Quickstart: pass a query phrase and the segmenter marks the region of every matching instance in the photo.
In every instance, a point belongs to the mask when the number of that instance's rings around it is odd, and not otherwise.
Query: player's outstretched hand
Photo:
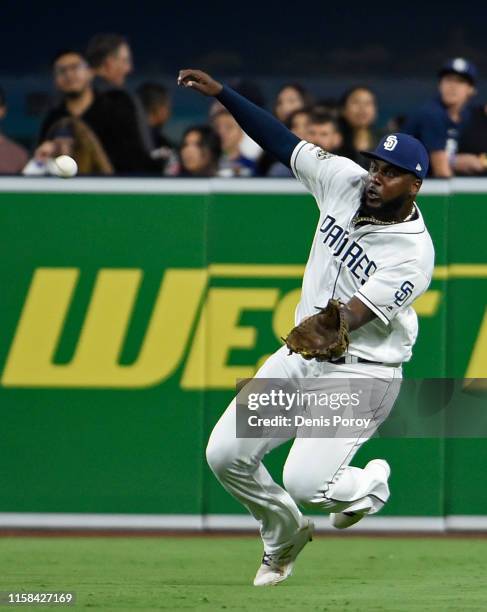
[[[179,86],[191,88],[207,96],[216,96],[221,92],[223,85],[215,80],[209,75],[201,70],[189,69],[180,70],[177,82]]]

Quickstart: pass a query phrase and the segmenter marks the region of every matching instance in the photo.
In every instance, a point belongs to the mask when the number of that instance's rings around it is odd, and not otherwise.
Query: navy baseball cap
[[[429,157],[425,147],[419,140],[405,133],[394,133],[383,137],[377,146],[374,151],[361,151],[360,153],[368,158],[375,159],[379,159],[412,173],[419,178],[424,179],[428,171],[429,163]]]
[[[448,74],[456,74],[461,76],[468,80],[474,86],[478,78],[478,72],[476,66],[471,62],[461,57],[457,57],[449,60],[443,65],[438,74],[439,79],[440,78]]]

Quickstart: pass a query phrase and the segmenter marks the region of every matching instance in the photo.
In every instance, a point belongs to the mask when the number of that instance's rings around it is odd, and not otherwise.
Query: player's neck
[[[410,199],[403,201],[402,198],[397,198],[396,200],[390,201],[380,208],[373,208],[368,206],[363,198],[359,213],[358,213],[360,217],[369,217],[378,221],[393,223],[399,223],[410,219],[415,209],[414,206],[414,200]]]

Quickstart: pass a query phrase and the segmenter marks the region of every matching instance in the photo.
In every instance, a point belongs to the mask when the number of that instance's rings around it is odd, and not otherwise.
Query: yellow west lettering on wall
[[[206,283],[207,275],[205,270],[191,269],[183,270],[171,269],[166,270],[138,358],[132,365],[122,365],[118,363],[142,275],[139,269],[100,269],[74,357],[70,363],[61,366],[51,362],[59,341],[78,276],[78,270],[40,268],[35,273],[8,357],[1,381],[4,386],[45,387],[100,387],[137,388],[155,385],[170,375],[180,362],[190,334]]]
[[[487,309],[486,307],[480,329],[471,357],[465,377],[468,379],[473,379],[477,378],[482,379],[487,379]],[[487,387],[484,380],[483,388]]]
[[[44,382],[43,378],[46,364],[50,366],[50,361],[60,338],[65,318],[69,307],[79,274],[79,270],[74,268],[56,269],[46,269],[40,268],[35,271],[24,306],[12,345],[9,352],[2,378],[2,385],[7,386],[43,386]]]
[[[422,295],[414,301],[413,306],[414,309],[419,316],[423,316],[430,317],[435,316],[437,312],[440,305],[441,300],[442,296],[442,292],[438,290],[429,290]]]
[[[285,294],[277,305],[273,314],[272,327],[276,338],[286,337],[295,324],[295,311],[301,295],[301,288],[297,288]]]
[[[8,356],[0,384],[12,387],[55,387],[140,388],[156,385],[169,377],[180,364],[189,343],[190,351],[180,384],[185,389],[226,388],[233,387],[236,379],[254,376],[256,368],[269,356],[264,354],[255,364],[253,359],[244,365],[228,365],[230,350],[235,349],[253,349],[256,345],[256,328],[239,326],[240,315],[246,310],[273,310],[272,328],[277,339],[286,335],[294,324],[294,311],[300,295],[300,288],[293,289],[281,296],[278,288],[213,287],[209,292],[192,343],[191,335],[208,278],[208,269],[167,269],[163,278],[137,359],[131,364],[122,366],[119,362],[143,275],[141,269],[103,269],[99,271],[73,358],[69,364],[53,363],[79,277],[79,270],[75,268],[39,268],[34,275]],[[483,364],[487,362],[487,313],[466,375],[472,377],[485,376]],[[430,317],[436,314],[441,303],[442,291],[430,290],[415,302],[414,306],[419,315]],[[259,270],[251,269],[252,275],[258,276]],[[234,273],[233,267],[227,273]]]
[[[239,326],[238,322],[243,310],[270,310],[274,307],[279,295],[278,289],[211,288],[202,313],[181,383],[182,387],[188,389],[215,388],[230,388],[235,386],[236,379],[253,377],[255,370],[255,364],[245,366],[227,365],[230,350],[236,348],[253,348],[256,342],[256,328]]]
[[[272,321],[272,328],[276,338],[281,342],[283,337],[286,337],[289,332],[295,325],[295,310],[300,298],[301,292],[301,288],[296,288],[285,294],[279,301],[274,310]],[[270,354],[264,354],[259,359],[257,363],[257,369],[261,367],[270,356]]]

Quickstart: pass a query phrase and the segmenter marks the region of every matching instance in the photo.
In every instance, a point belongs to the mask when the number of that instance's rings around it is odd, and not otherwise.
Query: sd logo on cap
[[[361,154],[368,158],[375,159],[380,159],[400,168],[409,171],[419,178],[424,179],[427,173],[429,165],[429,159],[428,154],[423,144],[415,138],[407,134],[401,133],[394,133],[384,137],[373,151],[361,151]]]

